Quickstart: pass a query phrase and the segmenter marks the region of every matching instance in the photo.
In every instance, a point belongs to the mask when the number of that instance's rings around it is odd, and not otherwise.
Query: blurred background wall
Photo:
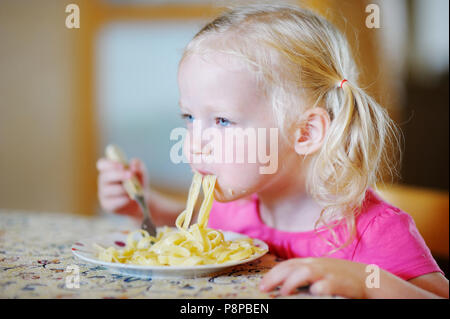
[[[86,206],[79,203],[85,201],[81,188],[86,187],[80,180],[78,161],[86,155],[76,148],[78,125],[85,125],[76,121],[78,110],[81,103],[79,77],[81,66],[78,61],[79,34],[64,27],[65,6],[62,1],[0,1],[0,189],[0,207],[36,210],[87,212]]]
[[[122,146],[129,156],[142,158],[148,167],[152,186],[167,194],[184,198],[192,176],[186,164],[175,165],[169,161],[169,149],[175,142],[169,140],[170,129],[184,125],[178,115],[178,90],[176,82],[177,65],[183,48],[204,23],[219,13],[225,6],[259,1],[157,0],[42,0],[38,1],[1,0],[0,8],[0,208],[63,212],[91,215],[100,212],[97,200],[95,161],[102,155],[107,144],[113,142]],[[388,111],[404,132],[403,156],[400,177],[393,181],[406,189],[421,190],[413,197],[422,198],[420,194],[431,194],[436,197],[423,196],[423,213],[406,196],[401,208],[413,213],[417,223],[433,220],[433,224],[424,228],[430,242],[436,242],[441,255],[448,255],[448,57],[448,0],[443,0],[341,0],[278,1],[288,3],[301,3],[319,12],[336,24],[348,36],[361,72],[360,82]],[[66,5],[76,3],[80,9],[80,29],[66,28]],[[380,10],[380,28],[367,28],[368,4],[376,4]],[[388,194],[400,194],[391,200],[397,203],[406,192],[402,189],[396,193],[391,188]],[[447,237],[445,245],[435,233],[444,233]]]

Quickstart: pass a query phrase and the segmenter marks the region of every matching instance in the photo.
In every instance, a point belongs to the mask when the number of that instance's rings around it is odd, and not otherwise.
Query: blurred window
[[[184,127],[184,123],[180,118],[178,105],[179,95],[177,81],[177,72],[178,64],[185,46],[205,22],[201,21],[167,21],[163,20],[156,22],[116,22],[104,25],[98,35],[96,49],[96,91],[98,108],[97,121],[100,126],[100,153],[108,143],[115,143],[121,146],[129,157],[139,157],[147,164],[152,184],[157,184],[160,188],[185,189],[190,183],[192,172],[187,164],[175,164],[170,161],[169,155],[170,149],[176,141],[169,141],[170,131],[176,127]]]

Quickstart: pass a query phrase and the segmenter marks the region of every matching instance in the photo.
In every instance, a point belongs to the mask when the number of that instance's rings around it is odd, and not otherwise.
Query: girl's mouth
[[[202,169],[193,169],[196,171],[201,174],[205,176],[206,175],[214,175],[214,174],[206,170]]]

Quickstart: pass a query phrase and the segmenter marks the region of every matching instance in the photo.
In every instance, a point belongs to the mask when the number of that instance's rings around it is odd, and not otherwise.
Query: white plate
[[[268,247],[266,243],[257,239],[253,239],[253,244],[264,249],[264,251],[244,260],[238,261],[234,261],[221,264],[188,266],[148,266],[128,264],[106,262],[99,260],[96,256],[97,251],[93,246],[94,243],[101,245],[103,247],[109,247],[113,246],[119,249],[125,245],[127,234],[126,232],[118,232],[109,234],[105,236],[100,236],[78,241],[72,245],[72,253],[78,258],[86,262],[103,266],[112,272],[131,276],[148,278],[151,277],[181,277],[190,278],[203,276],[224,270],[229,267],[246,263],[258,259],[268,252]],[[249,238],[246,236],[233,232],[223,231],[225,240],[232,240],[240,238]]]

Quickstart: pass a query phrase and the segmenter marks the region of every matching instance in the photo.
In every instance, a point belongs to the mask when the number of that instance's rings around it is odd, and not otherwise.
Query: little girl
[[[215,200],[210,214],[209,227],[238,232],[263,240],[268,244],[272,253],[286,259],[266,274],[261,282],[260,289],[267,292],[281,285],[281,294],[291,294],[297,287],[308,286],[312,294],[339,295],[352,298],[418,298],[449,297],[448,281],[439,268],[409,215],[383,201],[372,189],[383,166],[389,158],[386,151],[389,142],[396,142],[396,129],[384,110],[358,86],[355,64],[345,37],[326,20],[309,10],[286,5],[255,5],[232,9],[206,25],[188,45],[180,62],[178,77],[182,115],[186,120],[188,132],[192,133],[194,121],[201,121],[203,128],[213,127],[223,132],[227,129],[278,128],[280,133],[277,143],[278,168],[271,174],[260,174],[261,163],[227,163],[204,161],[190,164],[199,173],[216,175]],[[159,225],[173,225],[176,217],[185,207],[164,198],[149,188],[145,166],[137,159],[132,160],[129,169],[103,158],[96,163],[99,170],[99,199],[104,210],[141,217],[141,213],[135,203],[128,198],[120,183],[134,174],[140,178],[147,190],[147,199],[155,221]],[[204,140],[184,143],[184,153],[189,160],[198,155],[213,156],[223,144],[209,144],[207,153]]]

